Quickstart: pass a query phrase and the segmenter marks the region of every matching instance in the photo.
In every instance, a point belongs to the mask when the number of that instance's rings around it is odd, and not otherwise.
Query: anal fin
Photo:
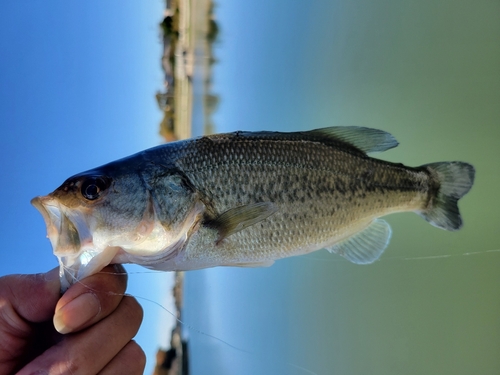
[[[385,221],[381,219],[376,219],[367,227],[361,231],[334,245],[327,248],[328,251],[342,256],[351,262],[358,264],[369,264],[379,259],[379,258],[388,245],[390,240],[392,231],[390,225]]]

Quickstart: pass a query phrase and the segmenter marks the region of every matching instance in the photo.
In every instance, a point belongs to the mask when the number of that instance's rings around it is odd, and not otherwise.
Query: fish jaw
[[[58,258],[60,266],[60,272],[61,290],[64,291],[71,285],[87,276],[97,272],[109,263],[119,249],[108,247],[105,249],[99,249],[94,246],[89,220],[90,216],[79,210],[69,210],[55,198],[49,195],[34,198],[31,202],[36,209],[41,213],[46,225],[47,231],[47,236],[51,243],[54,255]]]
[[[110,264],[111,260],[120,249],[117,247],[108,247],[103,251],[94,249],[90,247],[86,249],[82,249],[78,254],[71,254],[63,256],[57,256],[58,258],[60,267],[59,274],[61,285],[61,291],[64,292],[73,284],[78,282],[86,277],[94,274],[98,272],[107,265]]]

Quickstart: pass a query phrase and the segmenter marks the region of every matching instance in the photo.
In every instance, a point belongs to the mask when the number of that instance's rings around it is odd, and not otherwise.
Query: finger
[[[126,287],[127,279],[127,275],[122,265],[113,265],[106,267],[100,272],[84,279],[71,286],[61,298],[57,304],[53,321],[57,331],[64,334],[81,330],[93,324],[109,315],[118,305],[123,297]]]
[[[27,275],[11,275],[0,278],[0,300],[8,301],[17,315],[29,322],[40,322],[48,320],[52,317],[55,306],[59,297],[59,291],[60,287],[58,267],[46,273]]]
[[[130,341],[106,366],[98,375],[113,375],[117,374],[126,375],[142,375],[146,364],[146,358],[145,354],[139,345],[134,341]]]
[[[36,331],[41,332],[46,325],[42,324],[33,325],[29,322],[37,322],[50,321],[56,303],[59,297],[59,281],[58,270],[55,269],[45,274],[29,275],[11,275],[0,278],[0,374],[10,374],[18,367],[20,358],[30,358],[36,356],[43,347],[44,342],[52,338],[49,332],[40,337],[37,348],[28,346],[27,340],[35,332],[34,328],[36,325]]]
[[[138,331],[142,318],[142,309],[135,299],[131,297],[124,297],[115,311],[103,320],[85,330],[64,336],[63,341],[47,350],[20,371],[18,375],[26,375],[34,373],[41,373],[67,375],[73,375],[96,374],[108,364],[130,341]]]

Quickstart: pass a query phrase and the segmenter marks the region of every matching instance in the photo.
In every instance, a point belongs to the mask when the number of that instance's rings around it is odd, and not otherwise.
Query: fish
[[[135,263],[150,269],[168,271],[184,271],[221,266],[250,267],[269,266],[279,259],[306,254],[323,248],[356,264],[369,264],[379,259],[391,240],[391,226],[380,217],[393,213],[413,211],[438,228],[454,232],[463,226],[457,202],[472,188],[475,175],[474,166],[460,161],[440,162],[411,167],[374,158],[368,155],[396,147],[398,143],[392,135],[382,130],[353,126],[324,128],[299,132],[244,131],[206,136],[164,144],[70,177],[52,193],[34,198],[31,202],[43,216],[53,251],[59,261],[62,290],[113,263]]]

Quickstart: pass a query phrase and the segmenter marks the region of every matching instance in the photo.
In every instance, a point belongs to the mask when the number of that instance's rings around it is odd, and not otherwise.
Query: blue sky
[[[0,190],[5,198],[2,230],[6,248],[15,249],[16,256],[2,263],[2,272],[22,272],[43,271],[47,265],[39,262],[25,262],[35,255],[50,258],[50,254],[39,249],[49,244],[40,242],[40,236],[44,229],[37,212],[28,204],[31,198],[51,191],[71,175],[159,143],[156,129],[161,116],[154,98],[155,91],[162,88],[162,76],[160,68],[160,49],[158,24],[162,15],[162,1],[149,1],[147,8],[133,1],[99,1],[77,2],[51,1],[49,7],[47,3],[32,1],[1,4],[3,20],[0,26],[0,47],[4,54],[0,62],[0,121],[3,131],[0,148],[3,170]]]
[[[113,0],[91,1],[34,1],[2,2],[0,9],[2,20],[0,24],[0,72],[0,122],[2,129],[0,144],[2,171],[0,178],[0,193],[4,198],[1,213],[1,235],[3,243],[0,259],[0,274],[45,272],[58,264],[52,253],[41,216],[30,204],[31,198],[51,192],[69,176],[160,143],[158,126],[161,116],[154,97],[155,92],[162,89],[163,78],[160,65],[161,47],[158,23],[162,20],[164,1],[152,0],[146,2]],[[158,308],[141,300],[148,310],[138,340],[151,357],[156,349]],[[146,289],[137,281],[130,281],[129,292],[158,301],[158,288],[151,287],[162,282],[156,274],[146,278],[150,286]]]

